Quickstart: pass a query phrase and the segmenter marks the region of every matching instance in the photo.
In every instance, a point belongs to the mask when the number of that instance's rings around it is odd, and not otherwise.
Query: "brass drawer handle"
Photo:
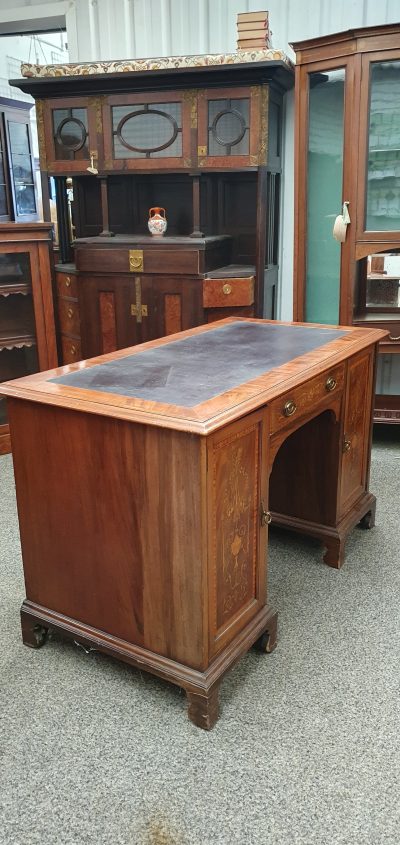
[[[293,415],[296,411],[297,410],[297,406],[293,400],[288,400],[285,404],[283,408],[283,415],[287,417],[289,417]]]
[[[265,510],[263,503],[261,501],[261,524],[262,526],[266,526],[270,524],[272,520],[271,513]]]
[[[71,345],[70,351],[72,355],[75,355],[77,353],[77,349],[75,345]]]
[[[69,307],[67,311],[67,316],[71,319],[74,315],[74,309],[71,307]]]
[[[399,342],[400,340],[400,335],[398,336],[392,336],[390,333],[389,336],[389,340],[392,342]]]
[[[225,295],[227,295],[231,294],[232,290],[232,286],[229,284],[224,284],[222,290]]]
[[[345,438],[343,442],[343,452],[346,453],[350,451],[351,447],[351,442],[349,439]]]
[[[66,287],[70,287],[71,285],[71,279],[68,275],[65,279],[65,283]]]
[[[336,380],[332,377],[329,377],[326,382],[325,386],[327,391],[330,392],[334,390],[336,388],[337,384]]]

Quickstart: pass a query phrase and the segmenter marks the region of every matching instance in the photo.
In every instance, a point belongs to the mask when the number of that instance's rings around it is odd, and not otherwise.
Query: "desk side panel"
[[[204,663],[203,626],[203,569],[201,536],[202,524],[200,480],[201,448],[197,436],[12,399],[9,405],[18,506],[27,598],[33,602],[128,642],[197,668]]]

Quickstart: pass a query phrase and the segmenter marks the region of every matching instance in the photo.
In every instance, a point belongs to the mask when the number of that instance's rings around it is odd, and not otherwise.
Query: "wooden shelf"
[[[34,335],[30,334],[25,334],[22,332],[17,335],[4,331],[5,332],[0,332],[0,350],[6,349],[11,350],[17,348],[28,347],[36,345],[36,339]]]
[[[29,283],[18,283],[0,284],[0,296],[7,297],[10,295],[18,294],[27,295],[32,293],[32,289]]]

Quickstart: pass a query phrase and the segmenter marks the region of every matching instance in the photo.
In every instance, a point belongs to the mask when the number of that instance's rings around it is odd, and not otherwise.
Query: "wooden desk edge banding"
[[[260,320],[226,320],[128,349],[1,385],[8,400],[27,598],[21,607],[23,643],[40,648],[52,627],[86,648],[100,650],[185,688],[192,722],[209,730],[218,718],[218,689],[224,673],[254,644],[269,652],[275,647],[277,614],[267,605],[266,556],[269,520],[320,539],[326,548],[325,562],[338,568],[342,565],[346,537],[355,524],[374,525],[375,498],[368,489],[375,355],[383,331],[335,327],[303,327]],[[176,340],[203,343],[204,332],[212,332],[206,344],[219,343],[222,378],[237,365],[224,359],[222,329],[226,332],[264,332],[296,342],[307,335],[308,350],[264,369],[259,376],[206,399],[200,383],[200,404],[185,406],[186,383],[182,381],[182,407],[125,395],[81,387],[48,379],[72,376],[77,386],[90,377],[103,378],[104,364],[123,366],[127,357],[154,350],[158,354],[177,354]],[[257,362],[259,338],[249,350]],[[167,383],[173,388],[173,365]],[[138,357],[138,373],[146,359]],[[32,438],[38,446],[32,455]]]

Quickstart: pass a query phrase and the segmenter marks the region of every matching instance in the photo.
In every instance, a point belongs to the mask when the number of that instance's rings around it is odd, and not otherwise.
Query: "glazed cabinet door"
[[[251,86],[253,87],[209,89],[198,92],[198,167],[229,168],[256,167],[267,163],[267,125],[268,103],[268,86]]]
[[[115,95],[108,97],[103,109],[105,164],[105,169],[109,171],[158,171],[166,169],[179,169],[192,167],[191,148],[191,109],[196,106],[191,92],[171,91],[167,93]]]
[[[207,478],[208,500],[208,555],[210,656],[214,655],[227,645],[252,618],[265,603],[266,559],[268,520],[267,514],[268,502],[268,410],[263,410],[249,415],[209,437]]]
[[[96,169],[101,162],[102,158],[102,148],[101,99],[94,97],[51,99],[45,101],[37,100],[36,105],[41,156],[41,169],[56,174],[88,174],[87,168],[93,164]]]
[[[362,57],[361,91],[360,104],[360,145],[358,179],[358,190],[357,241],[374,241],[375,253],[379,250],[378,242],[387,242],[400,243],[400,183],[399,168],[400,146],[400,60],[399,49],[391,50],[365,53]]]
[[[351,295],[351,258],[354,247],[355,227],[351,221],[347,229],[345,241],[340,244],[333,236],[333,227],[336,216],[341,214],[344,202],[348,203],[349,219],[354,222],[356,210],[356,172],[354,134],[356,130],[355,71],[352,58],[336,59],[309,63],[296,68],[296,112],[295,235],[295,279],[294,320],[325,324],[350,324],[352,319]]]
[[[372,404],[373,394],[371,387],[373,372],[374,351],[369,349],[348,362],[344,415],[340,491],[340,513],[345,513],[349,508],[367,489],[369,466],[370,434],[372,419]],[[370,395],[372,399],[366,400]]]

